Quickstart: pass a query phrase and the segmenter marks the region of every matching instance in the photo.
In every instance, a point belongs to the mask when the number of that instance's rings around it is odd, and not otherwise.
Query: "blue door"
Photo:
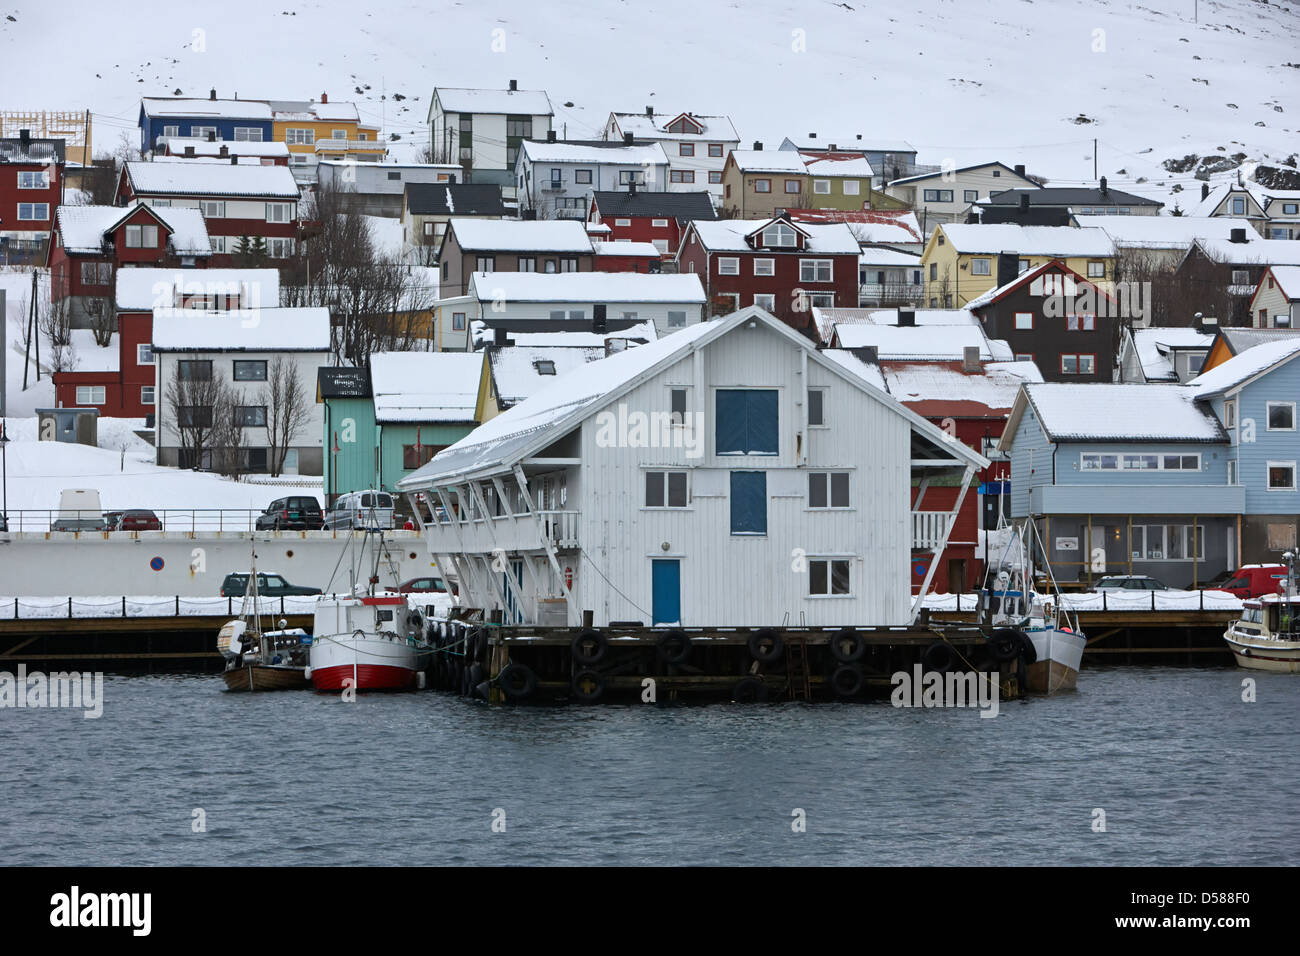
[[[679,624],[681,619],[680,608],[680,560],[672,560],[654,559],[652,563],[652,624]]]

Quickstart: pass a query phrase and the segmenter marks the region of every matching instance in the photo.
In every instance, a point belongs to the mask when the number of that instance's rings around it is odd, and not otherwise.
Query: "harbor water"
[[[1002,703],[997,718],[981,718],[977,709],[900,709],[887,704],[492,707],[437,693],[363,696],[355,702],[309,692],[230,694],[218,676],[107,676],[101,718],[84,720],[81,710],[0,709],[0,846],[9,865],[406,864],[799,864],[1294,865],[1300,862],[1300,827],[1294,801],[1300,758],[1294,739],[1300,711],[1300,679],[1233,669],[1085,668],[1077,694]],[[1255,680],[1255,703],[1241,700],[1247,677]]]

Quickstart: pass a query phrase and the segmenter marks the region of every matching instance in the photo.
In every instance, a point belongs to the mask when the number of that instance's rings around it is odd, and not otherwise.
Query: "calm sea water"
[[[1005,704],[998,719],[981,719],[974,710],[898,710],[885,704],[656,707],[491,708],[433,692],[363,697],[353,704],[308,692],[230,694],[218,677],[108,677],[103,718],[87,721],[74,711],[0,710],[0,851],[6,864],[927,864],[1295,864],[1300,862],[1295,786],[1300,776],[1300,677],[1256,674],[1258,702],[1241,702],[1242,672],[1230,669],[1113,668],[1085,671],[1077,694]],[[1106,812],[1107,833],[1092,832],[1094,808]],[[807,832],[791,832],[796,807],[806,812]],[[206,833],[192,833],[193,810],[205,811]],[[496,809],[504,811],[505,833],[491,831]]]

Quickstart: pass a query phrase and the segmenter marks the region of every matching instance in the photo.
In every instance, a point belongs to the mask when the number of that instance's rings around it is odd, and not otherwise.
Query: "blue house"
[[[1241,533],[1242,557],[1247,563],[1277,562],[1285,551],[1296,548],[1300,519],[1300,490],[1297,486],[1297,463],[1300,459],[1300,434],[1297,430],[1297,401],[1300,397],[1300,340],[1290,337],[1248,348],[1187,383],[1199,403],[1211,409],[1224,428],[1228,439],[1227,482],[1244,493],[1244,519]]]
[[[273,138],[272,108],[265,102],[217,99],[215,88],[207,99],[171,98],[142,98],[138,124],[141,131],[141,150],[147,154],[158,148],[160,140],[176,137],[189,137],[221,141],[270,142]]]
[[[1012,474],[1011,517],[1035,522],[1058,580],[1088,583],[1105,574],[1148,574],[1175,588],[1201,583],[1240,563],[1242,525],[1247,503],[1247,488],[1229,480],[1233,446],[1211,407],[1192,386],[1048,383],[1023,385],[1013,407],[999,449],[1009,454]]]

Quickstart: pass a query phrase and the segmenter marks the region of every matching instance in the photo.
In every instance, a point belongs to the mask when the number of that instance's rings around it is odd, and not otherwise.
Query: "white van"
[[[66,489],[61,492],[58,515],[52,523],[51,531],[104,531],[106,527],[98,489]]]
[[[376,528],[390,530],[395,527],[394,501],[389,493],[371,489],[341,495],[324,515],[323,530]]]

